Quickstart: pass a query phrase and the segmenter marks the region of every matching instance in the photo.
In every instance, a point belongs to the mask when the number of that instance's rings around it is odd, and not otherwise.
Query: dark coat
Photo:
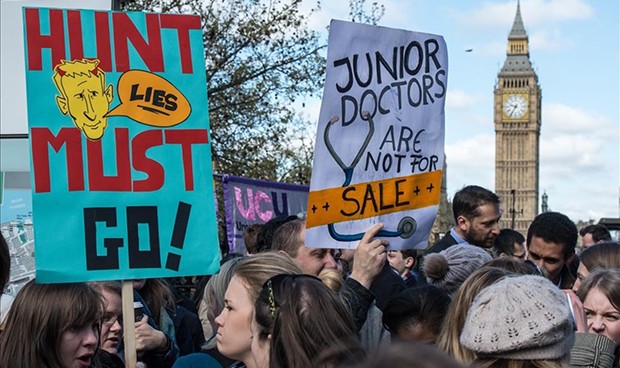
[[[457,244],[457,242],[452,236],[449,230],[448,232],[444,235],[445,236],[435,243],[428,249],[424,252],[424,255],[434,253],[438,253],[448,248],[453,245]]]

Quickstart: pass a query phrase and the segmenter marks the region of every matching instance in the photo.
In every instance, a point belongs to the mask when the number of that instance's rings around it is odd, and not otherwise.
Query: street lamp
[[[514,230],[515,226],[515,218],[517,213],[522,214],[523,214],[523,209],[522,209],[518,211],[515,209],[516,195],[516,191],[515,189],[511,189],[510,194],[511,192],[512,203],[512,207],[509,211],[509,212],[511,216],[511,229]]]

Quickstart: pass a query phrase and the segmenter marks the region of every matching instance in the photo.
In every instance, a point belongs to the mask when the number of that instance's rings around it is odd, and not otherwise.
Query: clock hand
[[[512,107],[511,111],[511,115],[513,114],[518,107],[518,106],[517,104],[513,104]]]

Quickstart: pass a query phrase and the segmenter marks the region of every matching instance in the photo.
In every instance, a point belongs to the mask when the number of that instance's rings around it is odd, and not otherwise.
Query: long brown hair
[[[620,242],[605,242],[603,243],[598,243],[591,246],[582,251],[579,257],[580,262],[583,263],[587,270],[591,272],[598,268],[620,268]]]
[[[269,366],[274,368],[330,367],[363,359],[365,355],[356,335],[353,318],[341,299],[319,279],[308,275],[281,274],[269,279],[262,289],[255,303],[255,319],[261,330],[256,338],[265,339],[271,334]],[[345,346],[345,349],[332,350],[335,344]]]
[[[161,327],[161,314],[162,308],[170,310],[174,312],[176,303],[174,295],[169,285],[165,280],[158,278],[151,279],[146,279],[145,285],[137,292],[143,297],[157,325]]]
[[[99,294],[85,283],[57,284],[37,284],[34,279],[24,286],[17,295],[8,315],[5,328],[0,339],[0,367],[45,368],[61,368],[61,363],[58,354],[63,333],[72,328],[82,328],[89,325],[98,331],[94,334],[98,336],[99,325],[103,315],[104,308],[102,299]]]
[[[590,292],[594,289],[598,289],[607,297],[609,301],[616,310],[620,311],[620,269],[616,268],[612,268],[608,269],[604,268],[600,268],[595,270],[586,277],[577,292],[577,295],[583,303]]]

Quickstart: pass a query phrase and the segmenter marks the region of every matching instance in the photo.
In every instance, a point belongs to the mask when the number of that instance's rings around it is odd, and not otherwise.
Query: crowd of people
[[[248,254],[224,256],[219,273],[204,278],[193,299],[189,299],[163,279],[133,280],[133,298],[136,306],[135,321],[123,323],[122,285],[114,281],[62,284],[40,284],[33,280],[20,289],[2,325],[0,336],[0,367],[48,368],[125,368],[124,335],[133,336],[139,368],[188,368],[425,367],[503,367],[507,368],[620,367],[620,243],[613,240],[604,226],[595,225],[579,230],[567,216],[556,212],[541,213],[531,222],[526,235],[498,227],[501,215],[499,198],[491,191],[474,185],[462,188],[453,198],[454,227],[426,250],[391,250],[388,241],[377,236],[383,225],[370,226],[354,250],[339,250],[313,247],[305,244],[305,220],[296,216],[275,219],[266,224],[249,227],[245,238]],[[9,279],[10,256],[5,239],[0,237],[0,280],[4,289]],[[583,243],[577,247],[580,234]]]

